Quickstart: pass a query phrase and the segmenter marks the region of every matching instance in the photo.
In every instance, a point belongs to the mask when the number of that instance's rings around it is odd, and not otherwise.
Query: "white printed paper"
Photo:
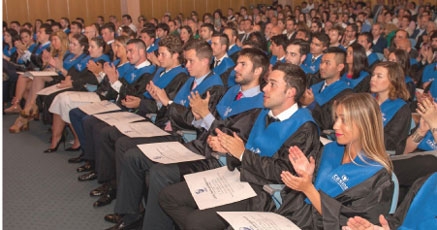
[[[99,114],[95,114],[94,116],[99,119],[112,126],[113,126],[119,123],[128,123],[137,121],[144,120],[144,117],[141,116],[134,113],[124,111],[122,112],[118,112]]]
[[[71,101],[78,102],[100,102],[100,97],[94,92],[76,92],[78,93],[73,93],[69,94],[69,97]]]
[[[58,76],[58,73],[54,71],[26,71],[28,72],[24,72],[23,75],[27,77],[31,77],[48,76]]]
[[[301,229],[291,221],[285,217],[275,213],[271,212],[216,212],[223,218],[231,225],[233,229],[238,230],[299,230]]]
[[[164,136],[169,135],[169,134],[150,122],[133,122],[135,123],[116,124],[117,129],[122,133],[127,136],[132,138],[147,137]]]
[[[85,105],[79,107],[79,109],[86,113],[86,114],[91,115],[108,112],[117,111],[121,110],[121,108],[119,107],[114,103],[113,103],[106,100],[98,102],[97,102]]]
[[[142,144],[137,147],[151,160],[163,164],[169,164],[183,162],[201,160],[206,158],[201,155],[195,153],[188,149],[182,144],[178,142],[159,142],[161,143]]]
[[[56,92],[67,89],[72,88],[72,87],[59,88],[58,85],[59,84],[57,84],[44,88],[36,93],[38,94],[36,95],[50,95]]]
[[[256,196],[255,192],[247,182],[240,182],[240,172],[237,170],[231,171],[225,166],[220,168],[187,175],[184,176],[193,197],[200,210],[216,207],[240,201]]]

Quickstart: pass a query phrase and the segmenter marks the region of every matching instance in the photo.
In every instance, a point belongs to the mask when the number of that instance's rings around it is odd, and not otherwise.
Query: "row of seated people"
[[[230,88],[229,91],[233,93],[234,95],[222,96],[224,94],[225,88],[219,86],[229,81],[222,81],[224,80],[215,74],[213,79],[207,77],[204,79],[210,79],[209,83],[213,85],[204,86],[204,89],[200,88],[201,83],[197,83],[192,77],[190,83],[187,73],[185,79],[177,78],[180,79],[179,85],[179,89],[173,92],[173,98],[169,95],[172,95],[166,90],[171,90],[166,87],[165,82],[161,82],[161,84],[158,84],[158,80],[168,72],[166,71],[162,76],[158,76],[164,71],[162,68],[160,73],[155,73],[154,67],[149,63],[147,61],[146,55],[144,51],[146,47],[141,41],[137,40],[132,40],[132,43],[125,45],[124,50],[121,48],[120,54],[113,48],[114,54],[119,55],[120,60],[122,60],[123,50],[124,52],[126,56],[125,62],[120,62],[120,66],[125,63],[126,63],[128,59],[130,63],[139,68],[135,70],[129,69],[125,72],[121,71],[121,74],[116,72],[114,67],[109,64],[104,64],[100,63],[100,65],[104,66],[104,74],[99,74],[102,72],[92,73],[96,79],[92,79],[95,81],[85,82],[92,85],[98,85],[97,91],[89,94],[98,94],[98,100],[105,99],[110,99],[117,100],[121,106],[125,106],[129,110],[136,110],[138,107],[141,112],[141,105],[145,106],[144,111],[146,113],[152,113],[156,112],[159,113],[164,112],[165,114],[161,115],[168,120],[161,123],[161,127],[173,132],[183,129],[192,129],[196,126],[200,128],[201,131],[211,130],[212,136],[219,135],[220,131],[217,131],[213,128],[211,128],[214,123],[211,119],[211,115],[213,121],[215,117],[211,114],[220,114],[221,119],[226,120],[226,118],[231,116],[233,110],[238,113],[238,108],[245,108],[241,105],[237,106],[235,104],[236,108],[232,108],[226,105],[219,106],[221,101],[220,98],[227,99],[230,104],[233,100],[237,95],[240,90],[240,85],[243,95],[243,100],[245,96],[244,93],[243,86],[242,82],[247,81],[247,79],[241,79],[245,73],[244,72],[242,66],[245,66],[247,62],[254,61],[252,55],[249,54],[245,55],[251,58],[245,62],[239,59],[245,57],[244,51],[237,60],[237,65],[235,69],[235,80],[234,78],[235,83],[239,83],[235,86]],[[123,141],[117,139],[127,139],[126,137],[122,137],[123,135],[117,131],[114,127],[104,127],[108,126],[99,122],[91,116],[86,116],[76,109],[70,110],[80,105],[76,104],[69,100],[68,93],[62,93],[55,97],[55,95],[52,95],[52,100],[54,97],[53,103],[46,103],[48,108],[52,113],[56,114],[53,119],[53,126],[52,131],[53,129],[52,145],[48,152],[53,151],[61,139],[62,132],[61,130],[61,134],[57,135],[59,131],[59,127],[60,127],[62,131],[64,123],[63,122],[72,123],[75,131],[79,134],[77,139],[83,139],[80,143],[83,147],[85,154],[85,159],[90,160],[96,160],[96,172],[93,172],[93,174],[88,174],[80,178],[87,180],[91,178],[98,178],[102,182],[110,182],[112,179],[112,183],[108,184],[97,190],[105,190],[106,195],[102,198],[112,197],[108,199],[113,199],[115,193],[116,185],[117,184],[120,188],[118,197],[122,196],[123,193],[121,188],[129,188],[127,187],[120,187],[120,184],[121,179],[124,173],[130,171],[123,169],[124,162],[124,151],[126,154],[131,151],[130,148],[134,147],[135,150],[139,150],[135,148],[137,141],[142,142],[140,143],[155,142],[164,141],[177,140],[178,136],[174,136],[167,138],[161,139],[163,138],[149,138],[146,140],[125,140],[126,143],[123,143]],[[324,80],[320,82],[311,86],[311,90],[303,90],[310,85],[305,83],[300,94],[303,94],[302,100],[300,100],[300,97],[294,99],[294,103],[299,102],[306,106],[311,110],[315,121],[311,121],[315,124],[318,124],[323,130],[333,128],[333,119],[331,115],[331,109],[334,101],[340,98],[346,94],[352,93],[351,86],[351,81],[343,80],[339,81],[342,71],[346,64],[347,55],[342,50],[331,48],[323,55],[322,60],[320,66],[320,77]],[[404,76],[402,66],[391,63],[382,63],[375,66],[372,77],[374,82],[373,87],[373,92],[372,89],[372,80],[370,80],[369,87],[371,91],[376,94],[375,96],[380,105],[382,111],[384,106],[384,105],[388,98],[390,98],[392,103],[386,103],[388,112],[386,113],[382,112],[384,115],[384,124],[389,124],[389,123],[397,113],[395,113],[397,109],[404,108],[407,103],[400,103],[398,99],[406,100],[409,96],[404,83]],[[210,67],[212,56],[214,53],[214,40],[210,48],[209,45],[202,44],[205,46],[202,48],[208,50],[208,55],[205,54],[195,48],[194,48],[190,49],[192,46],[189,45],[185,46],[185,56],[186,62],[185,66],[189,73],[189,75],[202,80],[203,77],[210,72]],[[432,139],[433,129],[428,127],[428,129],[424,126],[432,124],[432,122],[428,120],[422,119],[420,127],[424,128],[414,133],[414,134],[411,138],[412,143],[416,143],[416,145],[424,140],[431,140],[432,144]],[[411,113],[409,116],[405,115],[409,113],[402,112],[398,115],[404,119],[398,122],[402,124],[401,131],[392,132],[396,135],[400,135],[402,137],[395,138],[394,137],[395,141],[400,141],[400,143],[405,142],[407,138],[409,129],[410,127],[409,123],[411,120]],[[207,162],[207,165],[201,164],[200,166],[195,166],[193,167],[189,165],[187,166],[180,166],[185,169],[174,169],[175,166],[171,166],[174,168],[169,170],[180,170],[178,178],[174,180],[180,180],[180,175],[195,171],[202,169],[207,169],[211,168],[216,167],[218,162],[214,159],[211,159],[212,162]],[[119,90],[124,87],[128,87],[129,83],[123,81],[134,80],[138,79],[141,78],[148,78],[148,80],[142,80],[144,81],[141,86],[132,86],[141,92],[135,93],[137,94],[131,92],[134,91],[129,89]],[[150,177],[151,172],[150,171],[156,164],[151,163],[146,161],[141,167],[143,171],[140,174],[142,175],[138,177],[141,178],[141,186],[143,186],[145,176],[147,173]],[[268,95],[269,87],[273,89],[278,85],[276,80],[272,80],[271,82],[270,77],[275,71],[270,72],[272,73],[263,79],[267,82],[261,84],[265,87],[263,87],[264,93]],[[99,51],[91,55],[95,56],[95,57],[99,57],[103,55],[103,50],[104,42],[100,42],[101,45],[99,45],[95,42],[91,41],[90,43],[90,47],[95,47]],[[201,138],[203,133],[198,132],[199,139],[193,142],[192,143],[194,146],[196,141],[198,141],[198,145],[202,147],[199,149],[207,148],[213,148],[206,146],[206,139],[209,134]],[[77,82],[80,80],[71,81],[67,78],[59,84],[62,87],[68,87],[73,86],[74,87],[73,83],[76,81],[80,87],[84,87],[85,83],[83,82]],[[125,215],[123,221],[119,224],[136,222],[139,218],[139,214],[135,215]],[[424,102],[419,105],[428,107],[419,107],[419,110],[423,113],[429,109],[426,108],[433,108],[432,102],[429,106],[428,98],[423,98]],[[148,198],[147,197],[147,207],[149,203],[151,203],[155,202],[154,205],[157,205],[157,194],[159,194],[160,189],[154,190],[155,192],[158,191],[158,192]],[[117,92],[117,85],[119,86],[118,90],[120,94],[112,98],[106,97],[109,91],[113,89]],[[165,60],[160,62],[160,66],[164,68],[169,72],[176,66],[166,66]],[[277,105],[273,100],[280,99],[280,95],[274,95],[266,97],[270,98],[273,103],[271,106]],[[19,121],[24,124],[28,124],[28,120],[23,120],[28,118],[26,117],[27,113],[24,113],[24,116],[20,116]],[[267,76],[262,73],[267,71],[269,65],[267,64],[262,66],[264,70],[260,74],[257,79],[263,78],[260,76]],[[190,91],[194,91],[191,87],[194,83],[192,82],[196,82],[196,86],[194,87],[195,91],[198,91],[202,96],[195,94],[190,95]],[[251,119],[244,118],[246,125],[249,125],[250,128],[252,128],[253,123],[247,124],[248,119],[253,122],[259,120],[254,117]],[[119,213],[124,214],[131,214],[131,207],[129,207],[127,211],[123,211],[121,207],[120,210],[115,210]],[[398,153],[402,153],[404,148],[397,150],[400,144],[396,144],[392,149]],[[216,45],[222,43],[222,36],[215,36]],[[147,215],[159,214],[159,212],[150,211],[146,211],[146,214],[144,218],[146,220]],[[165,52],[158,54],[158,60],[162,59],[166,56]],[[278,114],[273,112],[273,108],[266,105],[266,101],[264,101],[263,106],[272,110],[273,115]],[[383,78],[384,75],[387,78],[385,82],[378,82],[378,77]],[[246,138],[249,142],[250,138],[249,131],[251,130],[246,130]],[[270,136],[268,133],[263,133],[262,137],[257,137],[262,140],[266,138],[264,135]],[[214,145],[214,141],[218,141],[210,137],[209,143],[210,141],[212,146]],[[424,139],[424,134],[428,132],[431,134],[431,138],[427,133],[428,139]],[[255,95],[259,95],[260,91],[259,80],[258,82],[258,89]],[[172,222],[164,221],[158,221],[159,224],[166,224]],[[177,56],[181,56],[181,51],[172,53],[168,52],[172,55],[177,53]],[[148,227],[152,226],[156,226],[150,222],[145,221],[149,224],[144,225]],[[109,147],[108,146],[108,150],[104,149],[101,145],[106,146],[102,143],[106,143]],[[129,202],[125,202],[119,201],[121,202],[120,206],[124,205],[129,204]],[[258,100],[258,104],[256,105],[258,109],[263,108],[263,107],[259,105],[259,97]],[[64,68],[57,69],[61,72],[67,72]],[[71,72],[71,79],[75,76],[80,76]],[[140,202],[134,202],[137,210]],[[293,134],[287,135],[281,135],[282,138],[286,138]],[[159,217],[152,217],[153,221],[159,220]],[[196,52],[192,52],[192,56],[190,58],[190,52],[189,51],[194,49]],[[431,91],[436,87],[432,87],[433,84],[429,84]],[[334,90],[324,91],[329,89],[329,86],[336,86],[334,87],[330,87]],[[58,127],[58,130],[55,126],[61,122],[63,123]],[[182,49],[181,42],[178,46],[180,51]],[[205,67],[202,70],[196,69],[201,66]],[[287,165],[288,169],[292,171],[291,165]],[[252,69],[252,72],[249,71],[249,73],[256,73],[255,69]],[[258,52],[258,58],[264,55]],[[143,92],[147,84],[147,93]],[[79,125],[75,125],[75,120],[79,121]],[[312,140],[318,142],[318,138],[312,138]],[[127,178],[133,179],[135,177],[131,175]],[[127,93],[125,94],[130,96],[123,96],[122,93],[125,92]],[[150,106],[150,103],[152,103],[152,109],[146,107]],[[99,138],[107,138],[110,140],[102,140]],[[108,174],[99,178],[100,174]],[[165,49],[166,46],[169,52],[170,48],[167,46],[163,45]],[[114,183],[119,176],[120,178],[118,182]],[[154,210],[152,205],[152,207],[145,210]],[[80,46],[83,52],[85,46]],[[390,75],[390,73],[399,73],[396,75]],[[90,73],[88,70],[84,72],[89,75]],[[230,134],[235,130],[230,129],[232,130],[227,133]],[[270,152],[270,154],[272,157],[275,152]],[[168,37],[169,40],[174,39],[174,37]],[[208,89],[211,87],[215,87],[218,89]],[[380,92],[378,87],[384,88]],[[386,135],[384,139],[387,142],[388,139]],[[311,144],[311,148],[315,148],[313,147],[317,145]],[[224,152],[231,152],[229,148]],[[289,144],[288,147],[294,145],[298,145],[296,144]],[[139,192],[140,196],[140,201],[141,199],[142,192]],[[76,64],[76,71],[80,71],[80,67],[78,70]],[[281,120],[281,118],[277,117],[281,122],[286,119]],[[119,82],[117,81],[119,77],[122,78]],[[388,144],[386,142],[385,148],[387,149]],[[293,88],[293,84],[290,82],[291,88]],[[394,87],[394,93],[390,91]],[[277,130],[273,130],[273,134],[277,132]],[[126,199],[128,199],[130,195],[126,195]],[[205,110],[205,105],[209,105],[209,109],[208,106]],[[105,157],[105,155],[113,155],[108,157]],[[151,191],[150,188],[151,185],[149,184],[149,192]],[[70,50],[73,54],[73,52],[70,45]],[[315,154],[314,158],[319,159]],[[290,53],[290,57],[295,56]],[[180,59],[177,64],[181,64]],[[79,90],[83,90],[86,88],[80,88]],[[428,119],[432,120],[432,115]],[[388,129],[388,128],[384,129],[384,133]],[[288,153],[288,148],[287,148],[285,152]],[[201,151],[197,150],[203,154],[206,154]],[[118,150],[122,153],[117,154]],[[108,200],[103,199],[104,203]],[[98,62],[98,60],[93,60],[94,62]],[[144,69],[140,67],[149,67]],[[105,137],[104,133],[109,135]],[[119,159],[117,156],[121,157],[123,159]],[[154,179],[149,177],[149,183],[150,183],[150,179]],[[113,47],[117,46],[116,42]],[[91,54],[92,48],[89,49]],[[199,121],[194,123],[193,120]],[[82,125],[82,134],[80,134],[81,130]],[[290,45],[286,45],[287,49]],[[134,55],[138,52],[138,56]],[[264,60],[268,60],[266,56]],[[89,67],[90,71],[93,67]],[[394,106],[395,110],[390,106]],[[231,112],[227,112],[230,108]],[[18,129],[22,129],[23,125]],[[395,128],[399,128],[399,126],[395,126]],[[256,149],[259,147],[255,147],[252,149]],[[116,172],[116,170],[120,170],[120,172]],[[158,182],[162,183],[162,179]],[[99,202],[95,205],[99,206]],[[225,45],[221,44],[222,48]],[[101,84],[106,81],[106,84]],[[250,92],[248,97],[250,97],[251,93]],[[163,111],[162,109],[167,110],[169,111]],[[73,120],[73,117],[78,118]],[[429,141],[424,141],[425,144]],[[164,40],[168,39],[162,39],[164,44]],[[387,80],[387,79],[392,78],[394,79]],[[108,88],[108,81],[110,86]],[[330,83],[337,83],[331,85]],[[251,104],[247,102],[248,106]],[[117,173],[121,173],[119,174],[117,178]],[[168,123],[168,121],[169,120],[172,122]],[[242,150],[238,153],[241,154]],[[101,81],[99,82],[99,76]],[[235,89],[232,92],[231,89]],[[287,99],[290,96],[286,96]],[[159,121],[160,115],[157,121]],[[236,122],[234,119],[232,122]],[[406,130],[405,132],[401,132],[404,130]],[[258,145],[258,141],[254,141],[257,143]],[[307,152],[304,150],[303,148],[303,152]],[[237,159],[241,159],[238,156]],[[105,161],[111,161],[106,163]],[[156,198],[150,198],[154,196]],[[191,42],[194,43],[199,43],[197,42]],[[279,174],[274,176],[277,177]],[[132,192],[130,191],[124,191],[127,192]],[[301,53],[306,53],[305,51]],[[141,75],[143,77],[138,77]],[[264,94],[264,99],[266,96]],[[303,122],[308,122],[307,120]],[[110,135],[107,133],[112,133]],[[136,152],[132,154],[137,154]],[[116,156],[114,160],[114,155]],[[286,159],[287,163],[289,161]],[[386,83],[387,85],[382,84]],[[144,100],[139,99],[143,98]],[[75,110],[76,114],[73,111]],[[303,116],[307,117],[308,120],[308,116]],[[138,161],[138,158],[135,159]],[[134,74],[130,74],[134,72]],[[209,91],[209,93],[205,92]],[[226,103],[225,101],[222,103]],[[392,114],[388,113],[392,112]],[[258,148],[262,149],[261,147]],[[159,166],[163,167],[162,165]],[[325,92],[325,94],[322,93]],[[433,127],[433,125],[430,126]]]

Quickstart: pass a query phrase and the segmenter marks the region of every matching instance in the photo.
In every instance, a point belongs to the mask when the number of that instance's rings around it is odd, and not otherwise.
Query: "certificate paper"
[[[220,168],[187,175],[184,176],[193,197],[200,210],[216,207],[236,202],[256,196],[255,192],[247,182],[240,182],[240,172],[237,170],[231,171],[225,166]]]
[[[285,217],[275,213],[271,212],[216,212],[231,225],[233,229],[238,230],[297,230],[301,229]]]
[[[100,97],[94,92],[76,92],[78,93],[70,94],[69,93],[70,100],[76,102],[100,102]]]
[[[161,143],[142,144],[137,147],[151,160],[159,163],[166,164],[176,163],[183,162],[201,160],[206,158],[201,155],[195,153],[188,149],[182,144],[178,142],[159,142]]]
[[[106,100],[98,102],[96,102],[91,104],[83,105],[85,106],[80,106],[79,109],[86,113],[86,114],[91,115],[108,112],[116,111],[121,110],[115,103],[110,102]]]
[[[150,122],[134,122],[136,123],[116,124],[117,129],[122,133],[127,136],[133,138],[144,137],[165,136],[170,134],[168,133],[157,127],[157,126]]]
[[[144,120],[144,117],[141,116],[136,114],[124,111],[124,112],[105,113],[103,114],[95,114],[94,116],[99,119],[112,126],[113,126],[119,123],[128,123],[137,121]]]
[[[58,84],[57,84],[44,88],[36,93],[38,94],[36,95],[49,95],[59,91],[71,88],[73,87],[60,88],[59,89]]]

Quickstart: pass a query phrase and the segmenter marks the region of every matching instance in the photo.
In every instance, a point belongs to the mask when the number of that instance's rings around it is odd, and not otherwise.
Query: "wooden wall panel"
[[[86,18],[85,19],[85,24],[88,25],[95,22],[98,15],[102,15],[103,16],[105,15],[104,0],[87,0],[87,9],[88,9]]]
[[[58,21],[59,21],[61,17],[68,17],[69,13],[69,5],[67,4],[68,0],[48,0],[49,11],[48,14],[52,18]]]
[[[33,23],[36,18],[44,20],[51,18],[58,20],[63,16],[66,16],[72,20],[77,17],[81,17],[85,19],[86,24],[94,22],[97,15],[103,15],[107,22],[109,15],[115,15],[120,21],[122,13],[121,2],[130,0],[3,0],[3,20],[9,22],[16,19],[22,23],[27,22]],[[232,7],[237,12],[241,5],[250,6],[251,3],[254,7],[259,3],[271,4],[271,0],[140,0],[140,13],[149,18],[154,17],[160,19],[165,12],[170,12],[174,18],[181,11],[186,17],[194,10],[198,12],[200,17],[206,12],[212,12],[219,7],[226,16],[228,7]]]
[[[87,18],[87,14],[88,10],[86,9],[87,4],[87,0],[70,0],[68,3],[70,11],[70,13],[69,17],[72,22],[75,18],[80,17],[84,18],[86,20],[85,23],[88,23]]]
[[[44,21],[49,18],[51,18],[51,15],[49,15],[48,6],[47,0],[28,0],[27,2],[29,10],[28,20],[33,21],[38,18],[42,19]]]
[[[121,19],[121,4],[120,0],[104,0],[104,8],[105,14],[104,12],[105,21],[109,21],[109,17],[110,15],[114,15]]]
[[[181,13],[182,11],[185,17],[189,17],[191,16],[191,12],[195,9],[195,0],[184,0],[183,3]]]

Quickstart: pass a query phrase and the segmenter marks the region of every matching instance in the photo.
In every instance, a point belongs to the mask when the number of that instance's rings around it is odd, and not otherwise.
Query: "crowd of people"
[[[437,227],[436,214],[437,158],[437,7],[423,1],[394,0],[387,2],[379,0],[372,6],[369,1],[323,1],[309,0],[293,7],[279,4],[259,5],[251,9],[242,6],[237,13],[231,8],[204,14],[201,19],[195,10],[189,16],[164,14],[160,19],[140,16],[135,23],[130,15],[110,16],[107,23],[102,15],[91,23],[79,18],[72,20],[66,17],[21,23],[17,21],[3,22],[3,114],[19,114],[9,130],[12,134],[29,130],[30,120],[40,120],[51,127],[51,142],[45,153],[55,152],[66,139],[66,133],[73,133],[72,145],[64,151],[81,151],[79,156],[69,159],[68,163],[84,163],[77,169],[79,181],[97,180],[101,185],[89,193],[98,199],[92,205],[99,208],[116,200],[114,213],[105,215],[104,219],[115,224],[111,229],[226,229],[229,225],[216,211],[255,211],[274,212],[284,216],[303,229],[396,229],[400,228],[431,229]],[[199,209],[184,179],[184,175],[224,167],[240,171],[240,181],[248,182],[256,193],[255,197],[234,203],[204,210]],[[171,135],[131,139],[116,128],[83,111],[79,107],[105,100],[115,103],[122,111],[136,113]],[[137,144],[178,141],[194,153],[205,156],[204,160],[161,165],[145,156]],[[263,190],[265,184],[286,184],[281,193],[283,202],[278,208],[269,193]],[[397,175],[401,189],[397,211],[389,215],[394,189],[392,174]],[[58,90],[48,95],[38,95],[42,89],[55,85]],[[197,136],[190,142],[182,135],[189,130]],[[330,139],[331,143],[322,145],[319,137]],[[434,150],[434,155],[417,153]],[[407,158],[395,157],[407,154],[412,156]]]

